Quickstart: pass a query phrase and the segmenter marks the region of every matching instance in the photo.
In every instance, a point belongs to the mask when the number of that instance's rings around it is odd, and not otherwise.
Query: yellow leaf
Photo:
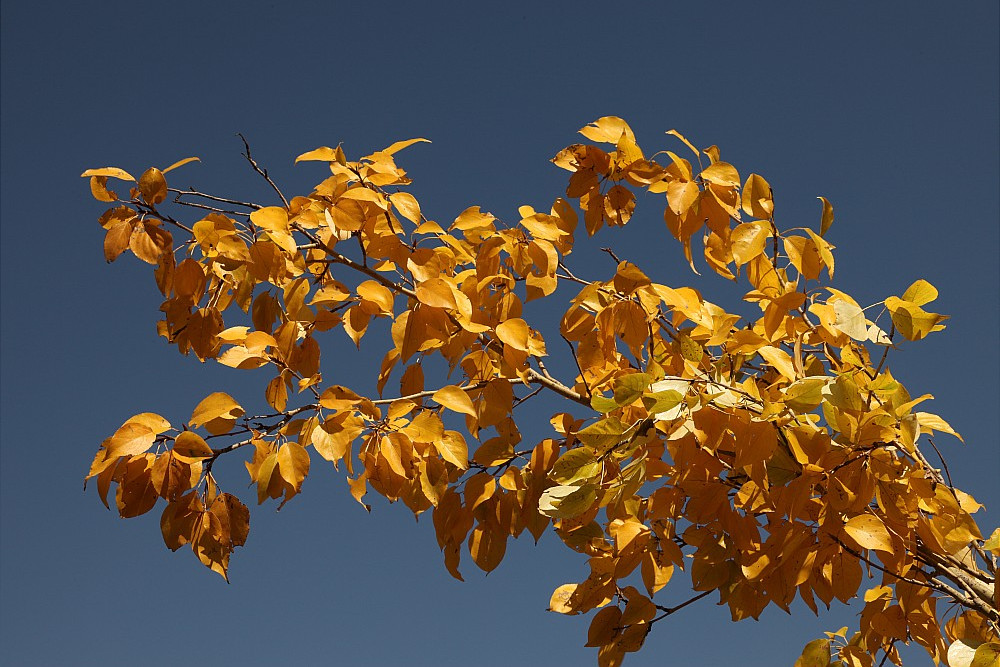
[[[671,135],[677,138],[683,142],[696,156],[700,156],[700,152],[695,148],[693,144],[676,130],[672,129],[668,131],[667,130],[666,134]]]
[[[200,158],[196,157],[189,157],[178,161],[172,164],[168,168],[163,169],[161,173],[165,174],[166,173],[189,163],[196,161],[200,162]]]
[[[271,453],[263,460],[256,472],[255,481],[257,485],[258,504],[262,504],[269,496],[268,492],[272,476],[277,463],[277,454]]]
[[[455,412],[463,413],[475,418],[477,413],[471,399],[465,391],[459,387],[454,385],[448,385],[438,390],[433,394],[432,399],[438,403]]]
[[[749,214],[766,220],[772,218],[774,206],[771,186],[764,178],[756,174],[751,174],[748,178],[742,192],[742,208]]]
[[[244,546],[249,532],[249,510],[238,498],[228,493],[223,493],[215,498],[210,507],[210,511],[218,517],[222,528],[223,535],[227,537],[227,541],[233,546]]]
[[[298,493],[303,481],[308,474],[310,466],[310,457],[304,447],[296,442],[290,441],[282,445],[277,452],[277,464],[282,478],[290,484]]]
[[[630,138],[634,141],[634,134],[629,126],[623,119],[613,116],[607,116],[599,119],[580,129],[579,133],[596,142],[617,144],[623,135]]]
[[[739,173],[733,165],[725,162],[715,162],[701,172],[700,177],[711,183],[725,187],[737,187],[741,184]]]
[[[425,442],[432,443],[437,441],[444,436],[443,424],[440,418],[434,412],[428,411],[423,411],[414,418],[412,422],[401,431],[416,442]]]
[[[144,424],[131,422],[127,422],[119,428],[106,444],[107,453],[105,459],[112,459],[121,456],[135,456],[144,452],[152,446],[155,436],[153,430]]]
[[[889,553],[893,553],[892,541],[888,531],[882,521],[877,517],[871,514],[861,514],[851,518],[843,527],[845,533],[864,549],[871,549]]]
[[[757,350],[758,354],[773,367],[786,378],[793,381],[797,378],[790,355],[785,351],[773,346],[764,346]]]
[[[283,377],[280,375],[270,380],[265,390],[265,399],[275,410],[282,412],[286,409],[288,395],[287,386]]]
[[[389,198],[395,208],[407,219],[416,224],[421,223],[421,214],[419,204],[413,195],[406,192],[397,192],[391,194]]]
[[[95,176],[102,177],[113,177],[122,180],[131,181],[135,182],[135,178],[125,171],[119,168],[113,167],[104,167],[106,168],[89,169],[82,173],[80,177],[91,177]]]
[[[107,202],[117,201],[117,194],[106,187],[108,177],[104,176],[93,176],[90,180],[90,186],[93,197],[98,201]]]
[[[917,306],[922,306],[937,299],[938,295],[938,290],[930,283],[925,280],[921,279],[911,284],[903,294],[902,299],[912,303]]]
[[[108,230],[105,236],[103,248],[106,261],[111,262],[121,255],[129,246],[135,226],[134,220],[126,220],[114,224]]]
[[[923,428],[939,431],[950,434],[964,442],[962,436],[957,432],[943,419],[939,416],[931,413],[921,412],[917,412],[915,416],[919,424]]]
[[[167,193],[167,184],[161,171],[155,167],[151,167],[144,172],[141,176],[138,183],[139,190],[143,198],[147,203],[154,204],[160,203],[166,199]]]
[[[337,160],[336,149],[324,146],[319,148],[309,151],[298,156],[295,160],[296,163],[303,161],[322,161],[333,162]]]
[[[770,231],[762,225],[755,223],[742,223],[732,230],[730,237],[731,251],[737,266],[742,266],[763,252]]]
[[[127,419],[125,424],[135,423],[148,427],[155,434],[159,434],[170,429],[171,425],[167,420],[160,415],[155,413],[141,413]]]
[[[216,392],[203,399],[194,410],[189,423],[194,426],[200,426],[204,425],[207,430],[214,435],[218,435],[228,432],[238,418],[244,414],[242,407],[228,394],[221,392]]]
[[[818,407],[823,399],[823,390],[829,382],[827,377],[808,377],[794,382],[785,389],[783,399],[784,404],[796,412],[808,412]]]
[[[559,613],[572,615],[580,613],[572,607],[571,602],[572,597],[579,585],[574,583],[562,585],[556,589],[551,596],[548,610]]]
[[[449,430],[444,432],[444,437],[432,443],[444,460],[463,470],[468,469],[468,446],[460,432]]]
[[[420,283],[416,287],[415,292],[419,301],[431,307],[447,309],[456,309],[458,306],[453,290],[447,279],[439,277],[426,280]]]
[[[529,328],[526,322],[520,318],[512,318],[505,321],[496,327],[496,332],[499,339],[506,344],[515,349],[524,352],[528,351]]]
[[[834,326],[855,340],[864,341],[868,339],[869,333],[864,313],[858,304],[846,299],[839,299],[833,303],[833,309],[836,316]]]
[[[948,318],[946,316],[925,311],[917,305],[894,296],[889,296],[884,302],[886,307],[889,311],[893,322],[897,330],[909,340],[920,340],[932,332],[942,330],[945,326],[939,323]]]
[[[430,140],[423,138],[416,138],[414,139],[404,140],[395,142],[380,152],[390,155],[392,155],[399,151],[416,143],[424,142],[425,143],[431,143]]]
[[[823,210],[822,211],[820,231],[820,235],[823,237],[834,222],[834,210],[832,204],[824,197],[817,197],[822,203]]]
[[[367,471],[364,471],[358,478],[352,479],[348,479],[351,496],[368,511],[371,512],[371,506],[363,502],[362,498],[363,498],[367,491],[367,486],[366,482],[367,478]]]
[[[218,363],[234,368],[243,369],[253,369],[265,365],[268,361],[266,357],[253,354],[243,346],[236,346],[227,350],[216,359]]]
[[[377,205],[381,208],[386,209],[387,207],[384,197],[377,191],[367,187],[361,186],[357,186],[349,189],[341,195],[342,198],[357,201],[371,202]]]
[[[215,454],[212,449],[202,437],[195,433],[190,431],[182,431],[175,439],[173,447],[174,454],[184,459],[193,461],[211,457]]]
[[[991,551],[996,555],[1000,550],[1000,528],[996,528],[983,545],[984,548]]]
[[[551,487],[543,492],[539,500],[538,508],[540,513],[551,518],[565,519],[578,516],[591,508],[596,498],[596,486],[589,484],[580,486],[568,485]]]
[[[818,639],[810,642],[805,646],[800,656],[795,662],[794,667],[828,667],[831,662],[830,639]]]
[[[368,280],[358,285],[357,292],[359,297],[375,306],[376,312],[371,312],[368,314],[392,314],[394,297],[391,291],[386,287],[372,280]]]
[[[793,235],[785,238],[783,243],[785,252],[792,264],[806,280],[818,280],[822,267],[819,249],[811,238]]]
[[[601,470],[601,462],[597,460],[594,451],[588,447],[577,447],[566,452],[556,461],[549,476],[560,485],[570,485],[580,481],[587,481],[596,476]]]
[[[630,586],[625,589],[628,598],[628,602],[622,616],[621,621],[623,625],[632,625],[636,623],[647,623],[655,617],[657,611],[653,602],[634,588]]]
[[[250,215],[250,220],[256,226],[271,231],[282,232],[286,234],[289,232],[289,221],[287,211],[281,207],[271,206],[253,211]]]

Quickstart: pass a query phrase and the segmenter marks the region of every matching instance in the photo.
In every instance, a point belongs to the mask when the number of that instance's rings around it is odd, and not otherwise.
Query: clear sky
[[[2,338],[0,662],[11,665],[342,664],[365,665],[592,665],[596,650],[584,648],[587,620],[544,612],[553,587],[585,577],[584,561],[551,536],[512,543],[503,566],[486,578],[468,563],[464,585],[446,574],[428,516],[416,523],[406,509],[379,503],[369,516],[348,495],[341,473],[316,468],[299,496],[276,515],[271,505],[253,509],[250,543],[234,555],[229,586],[185,552],[171,553],[161,543],[155,510],[142,519],[120,520],[80,486],[95,449],[128,415],[149,410],[180,420],[211,390],[255,401],[263,388],[254,376],[179,356],[154,333],[159,301],[149,270],[133,258],[105,266],[97,217],[103,210],[78,174],[87,168],[116,164],[135,173],[194,154],[204,161],[178,172],[179,185],[251,197],[268,196],[241,161],[239,131],[285,190],[304,193],[323,173],[316,165],[292,165],[296,154],[340,141],[354,158],[410,136],[433,139],[400,155],[426,213],[445,222],[472,204],[509,220],[521,203],[546,208],[562,191],[566,176],[547,159],[578,138],[574,131],[604,114],[627,118],[647,151],[673,147],[663,132],[675,127],[701,146],[716,144],[743,174],[762,173],[774,187],[780,226],[817,226],[820,194],[835,204],[838,285],[868,304],[902,292],[915,278],[926,278],[941,290],[935,310],[952,315],[947,331],[893,353],[892,371],[964,434],[967,444],[946,442],[950,469],[958,484],[988,506],[979,523],[990,531],[1000,520],[998,421],[998,6],[996,2],[765,3],[403,2],[11,2],[2,4],[2,244]],[[807,640],[856,621],[856,609],[838,605],[821,619],[769,609],[760,622],[731,623],[726,610],[705,600],[659,625],[626,665],[790,665]],[[691,275],[653,206],[649,205],[610,244],[670,285],[692,284],[712,295],[723,281]],[[376,362],[343,346],[342,357],[325,352],[325,377],[349,382],[374,372]],[[521,428],[527,438],[549,435],[541,415]],[[238,464],[229,463],[232,488],[249,501]]]

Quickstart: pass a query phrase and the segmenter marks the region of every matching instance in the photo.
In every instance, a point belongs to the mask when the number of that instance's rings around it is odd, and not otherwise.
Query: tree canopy
[[[239,369],[268,369],[265,414],[249,414],[238,399],[220,391],[206,395],[184,421],[149,412],[132,416],[101,444],[89,471],[103,503],[128,518],[146,514],[164,500],[160,524],[167,548],[189,547],[204,565],[226,578],[232,552],[247,541],[251,512],[237,496],[220,488],[212,467],[242,459],[259,503],[291,501],[324,459],[344,473],[349,493],[362,505],[369,491],[430,515],[447,571],[460,580],[463,557],[487,573],[501,565],[509,538],[551,532],[587,561],[589,577],[559,586],[551,595],[552,612],[592,615],[587,640],[602,666],[619,665],[664,618],[709,595],[728,607],[734,621],[757,617],[771,604],[787,611],[796,597],[813,610],[862,597],[859,624],[808,642],[797,665],[871,666],[884,659],[900,665],[899,644],[914,643],[954,667],[996,665],[1000,649],[996,572],[1000,529],[984,532],[972,517],[982,505],[954,484],[935,440],[961,437],[942,417],[922,409],[929,395],[909,391],[890,371],[891,350],[945,329],[946,316],[928,310],[938,291],[922,278],[874,304],[862,304],[834,286],[833,205],[821,196],[814,227],[781,228],[770,183],[760,174],[742,175],[714,146],[701,149],[673,129],[669,149],[648,155],[622,118],[603,117],[579,130],[588,143],[570,145],[551,160],[569,173],[567,189],[545,212],[526,205],[508,222],[471,205],[450,222],[436,222],[422,208],[396,155],[424,138],[401,141],[353,161],[340,148],[320,147],[296,158],[325,164],[329,174],[306,195],[288,197],[246,148],[245,159],[273,190],[276,205],[167,185],[167,174],[197,157],[133,175],[116,166],[86,170],[94,198],[111,205],[100,218],[107,262],[129,251],[152,267],[163,302],[157,332],[181,353]],[[706,269],[745,288],[741,312],[729,312],[691,287],[656,283],[656,267],[641,268],[607,248],[608,265],[572,263],[574,244],[628,225],[640,200],[662,209],[666,230],[646,233],[650,244],[671,235],[694,273]],[[332,350],[346,344],[361,349],[364,338],[377,391],[365,392],[337,373]],[[546,394],[559,403],[548,424],[527,423],[519,406]],[[666,586],[691,588],[691,598],[671,607],[656,602]],[[527,318],[525,303],[545,300],[549,318]],[[112,179],[128,184],[122,195],[111,188]]]

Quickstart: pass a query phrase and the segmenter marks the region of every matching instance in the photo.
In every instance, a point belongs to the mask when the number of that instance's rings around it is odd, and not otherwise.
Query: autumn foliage
[[[536,541],[548,530],[585,558],[590,575],[554,590],[549,609],[566,615],[594,612],[587,639],[602,665],[619,665],[626,653],[639,650],[654,624],[707,595],[728,606],[734,620],[757,617],[771,603],[786,610],[797,596],[811,609],[863,597],[859,626],[808,643],[797,665],[871,666],[885,657],[899,665],[898,644],[914,642],[954,667],[994,665],[999,652],[996,571],[1000,532],[984,533],[972,517],[981,506],[938,468],[936,438],[959,435],[891,375],[888,356],[901,341],[916,341],[944,329],[945,316],[929,311],[938,291],[923,279],[875,304],[862,304],[834,287],[833,206],[822,197],[816,228],[780,229],[769,182],[755,173],[745,178],[712,147],[701,150],[672,130],[673,148],[648,157],[623,119],[606,116],[579,131],[591,143],[570,145],[551,160],[569,173],[567,191],[545,212],[524,205],[507,224],[474,205],[446,223],[427,217],[396,154],[422,139],[402,141],[352,162],[340,148],[319,147],[296,158],[321,163],[328,175],[310,193],[288,199],[246,149],[250,166],[271,185],[277,206],[167,186],[167,173],[195,158],[133,176],[118,167],[87,170],[93,197],[112,206],[100,218],[108,262],[129,251],[151,266],[163,299],[158,331],[177,351],[238,369],[268,368],[274,374],[263,390],[269,413],[252,416],[228,393],[211,393],[196,405],[190,417],[172,422],[153,412],[133,416],[103,442],[90,469],[102,501],[127,518],[150,512],[162,499],[161,529],[170,550],[189,546],[200,561],[223,576],[249,531],[249,509],[234,495],[220,489],[212,470],[222,459],[243,461],[259,503],[291,501],[311,473],[341,470],[358,503],[371,491],[419,513],[430,511],[446,569],[459,580],[463,556],[488,573],[503,561],[508,540],[528,532]],[[608,264],[571,265],[574,243],[630,223],[639,199],[662,210],[667,229],[648,236],[651,244],[672,235],[687,262],[746,286],[744,313],[730,313],[691,287],[664,285],[610,249]],[[377,326],[388,330],[388,350],[365,349],[377,363],[377,395],[366,395],[321,361],[321,346],[357,345]],[[563,403],[547,424],[524,423],[515,408],[542,392]],[[526,322],[523,303],[558,298],[561,321]],[[668,585],[693,588],[692,598],[674,608],[656,604],[656,594]],[[559,378],[545,364],[550,356],[573,371]],[[109,178],[128,183],[126,195],[109,189]]]

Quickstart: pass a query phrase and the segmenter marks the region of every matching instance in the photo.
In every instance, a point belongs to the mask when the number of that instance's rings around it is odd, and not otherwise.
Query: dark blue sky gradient
[[[287,192],[303,194],[324,175],[320,165],[293,165],[296,154],[339,141],[354,159],[400,139],[421,136],[434,140],[398,155],[426,214],[446,224],[470,204],[512,221],[520,203],[546,209],[564,191],[566,174],[547,162],[559,149],[580,139],[575,130],[602,115],[623,116],[648,153],[678,145],[663,133],[675,127],[701,147],[716,143],[743,175],[759,172],[774,186],[779,226],[818,226],[820,194],[834,203],[838,286],[868,304],[899,293],[920,277],[941,290],[932,310],[952,315],[946,331],[892,353],[889,366],[914,394],[934,393],[931,406],[966,436],[966,445],[941,437],[954,479],[988,507],[978,518],[985,531],[1000,521],[998,422],[998,7],[995,2],[813,3],[288,3],[247,1],[238,3],[6,2],[2,5],[2,340],[0,662],[11,665],[342,664],[369,665],[592,665],[596,650],[583,648],[588,620],[544,612],[553,587],[586,577],[585,561],[551,536],[512,542],[505,563],[487,578],[466,561],[464,585],[445,572],[428,515],[416,523],[406,509],[377,502],[370,517],[349,497],[342,476],[317,459],[301,494],[276,515],[273,504],[253,508],[250,542],[233,556],[230,586],[184,551],[172,555],[161,543],[157,511],[127,522],[104,510],[92,489],[81,493],[82,478],[99,443],[133,413],[153,410],[179,422],[210,391],[226,391],[250,405],[261,400],[262,377],[179,356],[154,333],[159,297],[147,266],[128,256],[106,267],[96,218],[103,210],[78,174],[88,167],[117,165],[134,173],[196,154],[204,161],[177,171],[170,184],[267,201],[269,194],[241,160],[238,131]],[[730,623],[727,610],[706,600],[656,627],[643,650],[625,665],[790,665],[806,641],[843,625],[855,627],[857,608],[837,604],[818,620],[798,604],[792,617],[770,608],[759,622]],[[738,292],[714,276],[694,277],[662,224],[660,203],[645,198],[627,228],[598,238],[670,285],[690,285],[733,309]],[[363,388],[382,352],[372,344],[355,353],[340,334],[324,352],[324,377]],[[221,461],[223,481],[248,501],[245,472],[238,461]],[[526,441],[549,436],[546,416],[538,409],[523,413]],[[611,275],[612,262],[581,247],[587,273]],[[677,574],[666,603],[685,599],[685,575]]]

